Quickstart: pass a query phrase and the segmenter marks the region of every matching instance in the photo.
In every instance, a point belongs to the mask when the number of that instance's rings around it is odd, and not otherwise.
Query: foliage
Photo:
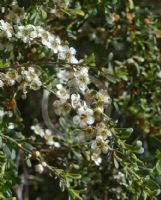
[[[116,0],[74,1],[63,0],[59,1],[14,1],[6,0],[1,2],[0,21],[0,156],[0,199],[53,199],[128,199],[132,200],[147,199],[161,199],[161,153],[159,149],[161,143],[160,139],[161,129],[160,125],[161,113],[160,108],[161,68],[160,43],[161,33],[159,21],[160,17],[160,10],[147,3],[129,0],[121,2]]]

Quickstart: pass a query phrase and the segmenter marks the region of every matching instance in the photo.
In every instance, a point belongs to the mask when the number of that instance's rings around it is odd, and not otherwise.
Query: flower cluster
[[[110,98],[107,91],[103,90],[91,89],[90,85],[94,84],[90,78],[88,66],[81,66],[81,62],[77,60],[76,55],[76,50],[72,47],[67,46],[67,44],[63,44],[58,36],[56,36],[45,30],[39,26],[35,26],[30,24],[26,25],[21,25],[17,26],[13,29],[11,25],[1,19],[0,26],[1,34],[6,34],[6,37],[9,39],[13,38],[18,39],[27,44],[29,44],[36,41],[45,46],[52,52],[57,55],[58,60],[63,61],[66,66],[66,69],[58,69],[56,76],[51,89],[54,91],[56,99],[53,101],[54,111],[58,116],[68,117],[73,123],[73,127],[81,129],[82,131],[85,130],[92,129],[96,136],[93,133],[94,140],[91,147],[92,151],[92,160],[94,160],[96,164],[100,164],[101,160],[99,157],[101,152],[106,153],[109,148],[109,140],[107,140],[107,136],[111,136],[111,132],[106,128],[104,117],[105,107],[110,103]],[[31,89],[36,90],[40,88],[42,84],[38,76],[35,72],[33,68],[30,67],[26,70],[21,70],[19,74],[15,69],[9,70],[4,76],[6,81],[8,85],[13,85],[19,82],[19,89],[22,89],[25,93],[27,86]],[[49,130],[45,134],[43,130],[39,131],[39,135],[47,140],[49,145],[50,143],[51,145],[52,135]],[[2,78],[0,84],[2,88],[4,80]],[[102,121],[102,124],[99,128],[98,126]],[[34,131],[38,129],[31,127]]]
[[[71,198],[84,199],[87,193],[89,199],[103,199],[107,197],[119,199],[128,199],[129,197],[148,198],[152,197],[159,187],[156,170],[159,174],[158,161],[156,167],[148,164],[152,168],[150,177],[148,168],[134,154],[143,152],[142,142],[138,141],[132,145],[125,143],[132,130],[116,127],[116,123],[108,117],[109,105],[111,100],[107,91],[107,85],[115,101],[114,105],[115,109],[111,109],[111,115],[117,117],[117,112],[121,113],[126,106],[128,113],[118,121],[122,128],[128,120],[135,118],[136,125],[143,124],[145,131],[158,132],[158,118],[160,114],[159,104],[157,104],[157,110],[152,108],[145,110],[148,99],[156,100],[159,96],[159,86],[156,91],[157,95],[153,95],[154,87],[148,96],[147,89],[152,85],[148,83],[149,77],[154,76],[153,82],[155,86],[155,75],[161,79],[161,73],[159,65],[153,67],[155,60],[160,60],[159,52],[153,43],[157,44],[157,40],[153,36],[159,30],[153,19],[145,18],[143,31],[139,33],[140,19],[140,9],[134,9],[125,4],[126,12],[122,10],[124,6],[110,3],[103,6],[105,13],[101,16],[101,20],[92,20],[91,15],[98,18],[101,4],[88,2],[84,3],[68,0],[36,2],[33,7],[32,2],[15,1],[6,0],[9,5],[2,4],[0,10],[1,14],[0,25],[0,50],[1,54],[0,65],[0,126],[1,134],[0,141],[1,145],[0,154],[2,158],[0,162],[4,176],[5,196],[3,199],[8,199],[12,189],[11,180],[4,172],[16,175],[15,168],[17,161],[23,159],[17,169],[25,162],[30,168],[29,173],[33,172],[33,164],[37,173],[48,172],[50,176],[54,176],[57,180],[54,184],[58,182],[62,190],[67,189]],[[38,122],[29,128],[32,133],[30,138],[25,137],[31,134],[27,131],[31,119],[26,116],[37,102],[34,98],[39,97],[43,89],[43,96],[41,105],[43,122]],[[77,47],[86,37],[88,49],[83,54],[86,60],[79,60],[75,48],[71,47],[68,42],[61,40],[61,36],[65,39],[67,34],[74,42]],[[30,89],[36,91],[42,88],[35,96],[29,96],[29,100],[34,100],[28,110],[24,109],[22,116],[19,107],[19,98],[25,97]],[[120,50],[127,48],[126,42],[130,43],[130,49],[135,48],[135,52],[131,51],[128,55],[122,55],[123,61],[119,62],[115,59],[120,57]],[[132,105],[131,92],[136,93],[132,97],[137,97],[137,102],[141,102],[141,113],[148,112],[145,116],[138,113],[138,107]],[[152,123],[148,123],[149,110],[154,110],[153,114],[156,116]],[[22,184],[28,182],[31,186],[33,181],[22,175]],[[28,174],[28,168],[22,167],[21,173]],[[100,47],[100,51],[93,54],[91,49]],[[40,114],[34,108],[34,115],[29,116],[32,118]],[[119,31],[124,23],[124,35]],[[82,186],[86,188],[86,194],[78,194],[83,191]],[[17,183],[13,190],[18,191],[20,187]],[[139,88],[143,80],[145,88]],[[157,152],[156,161],[161,153]],[[100,67],[95,66],[95,59]],[[149,41],[144,44],[143,38]],[[108,181],[103,183],[107,175]],[[135,36],[139,37],[139,40],[135,40]],[[125,84],[130,81],[127,88]],[[10,188],[7,192],[6,185]],[[143,184],[147,187],[139,187]],[[74,29],[78,27],[78,32]],[[133,83],[133,79],[138,81]],[[93,40],[92,48],[90,45]],[[25,7],[19,7],[18,4]],[[138,99],[141,94],[141,100]],[[128,106],[130,100],[130,109]],[[103,54],[102,50],[106,50]]]
[[[101,162],[100,156],[101,152],[106,153],[110,149],[109,144],[109,140],[106,139],[113,134],[109,131],[104,122],[104,112],[106,107],[110,102],[110,98],[108,94],[105,90],[95,91],[89,87],[91,82],[87,67],[83,66],[84,67],[75,67],[67,69],[61,69],[57,74],[57,81],[58,83],[55,88],[53,85],[53,89],[57,98],[53,104],[55,113],[60,116],[68,117],[68,121],[70,118],[73,122],[73,126],[87,132],[90,130],[93,134],[94,139],[92,145],[91,144],[92,154],[91,158],[98,166]]]
[[[15,70],[17,69],[10,69],[5,73],[0,73],[0,87],[3,88],[5,86],[12,86],[18,84],[18,89],[23,91],[24,94],[26,94],[28,88],[32,90],[37,90],[41,88],[42,83],[40,79],[38,74],[33,67],[29,67],[28,69],[24,69],[22,66],[22,68]]]
[[[25,25],[18,25],[14,28],[13,29],[12,25],[7,22],[3,21],[5,20],[0,20],[0,38],[4,38],[5,37],[10,40],[13,39],[19,39],[23,42],[27,44],[29,44],[33,41],[37,39],[37,41],[38,41],[49,49],[54,53],[52,54],[57,54],[59,60],[74,64],[78,63],[78,61],[75,56],[76,55],[76,51],[73,47],[69,47],[65,44],[62,43],[59,37],[45,30],[41,27],[39,26],[35,26],[31,24]],[[1,44],[0,49],[3,50],[6,48],[7,42],[5,42],[3,46],[3,44]],[[10,47],[10,49],[8,46],[8,50],[13,48]]]
[[[61,147],[60,146],[59,142],[54,141],[54,136],[51,130],[49,129],[44,129],[38,124],[34,125],[33,126],[32,124],[31,129],[36,135],[38,135],[45,140],[45,142],[47,145],[52,146],[57,148]]]
[[[11,25],[7,22],[3,21],[5,20],[0,20],[0,38],[5,38],[5,37],[9,39],[13,36],[13,29]]]
[[[109,145],[110,140],[108,138],[112,136],[112,135],[111,131],[107,129],[105,124],[103,122],[96,124],[96,135],[97,133],[96,140],[92,143],[91,147],[93,151],[93,153],[91,159],[96,163],[94,164],[98,165],[100,164],[102,160],[100,159],[99,155],[102,153],[106,154],[108,151],[109,150],[111,149]]]

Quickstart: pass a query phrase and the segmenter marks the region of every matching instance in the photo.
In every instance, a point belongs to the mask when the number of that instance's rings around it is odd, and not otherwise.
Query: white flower
[[[28,70],[22,71],[21,73],[24,78],[27,82],[31,82],[33,79],[37,79],[38,76],[37,75],[35,72],[34,68],[30,67],[29,66]]]
[[[0,20],[0,25],[1,23],[0,28],[1,31],[2,29],[3,33],[1,34],[5,34],[8,38],[11,38],[12,37],[13,29],[11,25],[3,20]]]
[[[0,119],[2,119],[4,117],[5,113],[4,109],[2,108],[0,108]]]
[[[54,147],[59,148],[60,146],[60,144],[59,143],[54,141],[53,138],[53,136],[51,130],[47,129],[46,128],[44,137],[46,141],[46,144],[53,146],[56,146]]]
[[[63,115],[64,116],[68,115],[71,110],[71,105],[69,103],[60,101],[61,100],[56,100],[55,102],[54,100],[53,107],[54,105],[54,110],[57,115]]]
[[[71,97],[71,104],[74,109],[80,106],[80,95],[78,94],[72,94]]]
[[[40,173],[41,174],[44,170],[44,166],[43,168],[42,164],[37,164],[35,167],[36,172]]]
[[[55,140],[53,144],[56,148],[59,148],[60,147],[60,143],[59,142],[55,142]]]
[[[21,76],[19,76],[18,81],[18,82],[22,82],[21,85],[22,86],[18,88],[25,90],[23,91],[25,91],[27,86],[31,87],[30,88],[30,89],[35,90],[41,89],[40,88],[42,85],[42,83],[40,79],[39,78],[38,73],[37,75],[34,69],[35,68],[30,67],[29,66],[28,70],[25,70],[21,72]]]
[[[3,81],[1,79],[0,81],[0,87],[1,89],[4,85]]]
[[[47,163],[43,161],[42,164],[43,167],[47,167]]]
[[[35,134],[40,135],[38,136],[44,137],[44,133],[45,135],[44,130],[45,129],[41,129],[43,128],[38,124],[37,125],[33,125],[31,126],[31,130],[33,130]]]
[[[17,38],[22,39],[22,40],[24,43],[28,43],[30,41],[29,34],[29,30],[27,30],[25,26],[19,26],[18,29],[18,31],[16,35]]]
[[[36,27],[30,24],[29,23],[26,27],[27,30],[28,28],[30,38],[31,40],[38,37],[38,33]]]
[[[91,147],[95,153],[100,154],[101,152],[106,153],[107,153],[109,149],[109,144],[108,146],[109,140],[104,140],[103,137],[99,136],[97,136],[95,141],[92,143]]]
[[[30,87],[32,90],[39,90],[42,85],[42,83],[38,77],[37,79],[35,79],[31,82]]]
[[[78,115],[74,116],[73,119],[73,123],[76,125],[78,125],[82,128],[87,127],[85,126],[93,124],[95,120],[93,114],[93,110],[87,107],[80,107],[77,112],[78,112]]]
[[[70,94],[69,96],[69,92],[70,91],[66,90],[66,88],[61,85],[63,84],[57,84],[56,86],[58,90],[56,91],[56,95],[61,101],[66,102],[67,100],[68,98],[69,100]]]
[[[30,24],[26,25],[28,26],[18,26],[18,31],[16,35],[17,38],[22,39],[22,40],[24,43],[28,43],[35,38],[39,37],[38,36],[37,30],[36,27]]]
[[[93,153],[91,157],[91,158],[95,163],[98,167],[101,163],[102,161],[102,159],[99,154]]]
[[[98,130],[97,128],[97,133],[100,137],[101,135],[104,140],[107,139],[108,136],[112,136],[111,130],[110,132],[108,129],[104,128],[99,128]]]
[[[14,85],[16,81],[18,78],[18,74],[16,70],[14,69],[10,69],[6,74],[6,76],[5,76],[7,80],[7,81],[10,85]]]
[[[58,58],[61,60],[65,60],[67,62],[72,63],[75,64],[73,63],[78,63],[78,61],[75,57],[76,53],[76,50],[73,48],[71,47],[70,49],[68,46],[64,46],[59,54],[58,53]]]
[[[51,39],[55,37],[47,31],[40,27],[37,27],[38,35],[39,38],[40,36],[43,45],[48,46],[46,47],[50,48],[50,40],[53,40]]]
[[[62,69],[60,69],[57,73],[56,75],[59,80],[60,83],[65,83],[63,84],[67,83],[67,82],[70,78],[71,77],[71,73],[66,70]]]
[[[98,99],[101,105],[102,103],[104,105],[105,104],[109,104],[110,102],[110,98],[108,94],[105,90],[100,90],[97,95],[98,95]]]
[[[54,140],[53,142],[53,136],[51,130],[47,129],[46,128],[44,137],[45,139],[47,144],[49,145],[53,145]]]
[[[48,46],[54,53],[58,53],[58,51],[62,51],[62,49],[61,42],[59,37],[55,37],[53,36],[49,41],[49,45]]]
[[[80,90],[83,91],[88,88],[87,87],[87,86],[90,82],[90,80],[88,74],[88,69],[85,67],[81,68],[81,69],[76,71],[74,74],[74,76],[76,80],[76,82]]]
[[[12,123],[10,122],[8,126],[8,129],[13,130],[15,127],[14,123]]]

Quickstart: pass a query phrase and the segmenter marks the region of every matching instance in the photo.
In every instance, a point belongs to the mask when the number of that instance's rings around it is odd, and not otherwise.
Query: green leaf
[[[43,9],[41,9],[41,14],[44,20],[45,19],[47,18],[47,14],[45,10]]]
[[[74,200],[82,200],[84,199],[80,196],[80,192],[82,191],[78,190],[76,190],[69,188],[71,189],[68,189],[69,192],[71,196]]]
[[[85,14],[82,10],[76,9],[69,9],[66,11],[70,12],[73,16],[74,15],[84,16]]]
[[[116,130],[118,134],[121,139],[126,139],[130,137],[130,136],[133,131],[133,129],[131,128],[115,128],[115,130]]]
[[[11,152],[7,145],[5,144],[3,144],[3,147],[2,147],[5,154],[7,158],[11,158],[12,153]]]
[[[13,148],[12,151],[11,156],[12,160],[15,160],[16,158],[16,152]]]
[[[69,126],[69,124],[67,124],[66,120],[62,117],[60,117],[59,120],[59,122],[62,128],[67,131],[67,130]]]
[[[27,143],[24,143],[23,147],[30,151],[32,151],[34,148],[31,144]]]
[[[3,60],[1,58],[0,61],[0,68],[4,68],[5,66],[5,64]]]
[[[70,173],[66,173],[64,174],[66,178],[76,179],[80,179],[81,177],[81,175],[80,174]]]
[[[27,158],[26,163],[28,167],[32,167],[32,164],[29,158],[28,160]]]
[[[95,57],[94,53],[91,54],[85,57],[85,62],[90,65],[95,63]]]
[[[114,164],[117,170],[119,168],[119,164],[117,160],[114,158]]]

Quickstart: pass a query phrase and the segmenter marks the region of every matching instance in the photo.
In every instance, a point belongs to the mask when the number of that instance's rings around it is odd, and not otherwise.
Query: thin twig
[[[38,65],[51,65],[55,64],[64,65],[69,65],[74,67],[75,66],[88,66],[93,67],[93,65],[90,65],[83,62],[76,63],[62,62],[51,60],[46,60],[41,61],[35,61],[33,62],[31,61],[23,63],[19,63],[13,64],[12,65],[1,68],[0,67],[0,72],[4,72],[8,70],[9,69],[15,69],[13,68],[17,69],[23,67],[28,67],[33,65],[37,66]],[[115,78],[119,78],[114,75],[110,73],[104,72],[103,72],[106,77],[106,75],[109,76],[113,77]]]
[[[0,71],[5,71],[9,69],[15,68],[26,67],[33,65],[50,65],[54,64],[65,65],[77,66],[81,65],[86,66],[86,64],[82,62],[78,63],[73,63],[63,62],[59,61],[61,62],[50,60],[44,60],[42,61],[37,61],[31,62],[33,61],[23,63],[19,63],[13,64],[9,66],[1,68]]]
[[[35,151],[31,151],[22,146],[23,145],[17,142],[17,141],[10,137],[5,135],[0,135],[1,138],[5,140],[7,140],[14,144],[24,152],[30,155],[41,163],[43,163],[44,161],[45,160],[41,160],[43,159],[41,158],[37,156],[36,157]],[[58,172],[57,168],[53,167],[52,167],[45,162],[47,164],[46,165],[45,167],[55,175],[62,179],[63,178],[64,180],[64,177],[60,174]]]

